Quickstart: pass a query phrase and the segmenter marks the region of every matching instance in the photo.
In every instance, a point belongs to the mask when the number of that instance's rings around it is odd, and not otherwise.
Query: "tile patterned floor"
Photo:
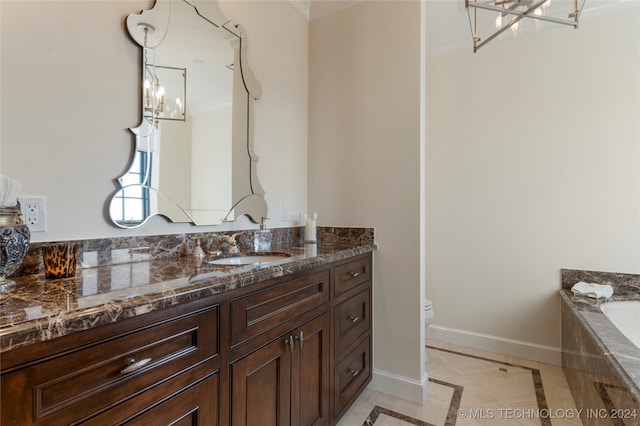
[[[581,426],[575,405],[561,368],[526,360],[513,358],[437,342],[429,341],[427,345],[427,361],[426,368],[430,378],[427,400],[423,406],[368,389],[360,396],[338,425],[343,426],[404,426],[408,425],[431,426],[502,426]]]

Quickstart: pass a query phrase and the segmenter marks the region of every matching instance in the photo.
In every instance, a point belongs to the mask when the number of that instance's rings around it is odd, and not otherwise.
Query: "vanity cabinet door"
[[[235,362],[231,366],[231,424],[235,426],[316,426],[329,424],[330,336],[330,317],[328,311]]]
[[[290,348],[294,341],[286,335],[266,345],[254,352],[231,364],[231,424],[235,426],[267,426],[290,425],[291,371],[291,365],[292,353]]]
[[[328,312],[307,323],[293,332],[298,345],[293,352],[294,357],[293,361],[292,410],[292,425],[310,426],[315,425],[324,425],[329,423],[330,355],[330,316]]]

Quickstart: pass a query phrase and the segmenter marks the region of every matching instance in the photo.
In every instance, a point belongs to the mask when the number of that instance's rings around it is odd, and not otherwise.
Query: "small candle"
[[[307,218],[306,222],[305,231],[305,241],[310,242],[315,242],[316,240],[316,226],[317,214],[314,213],[313,218]]]

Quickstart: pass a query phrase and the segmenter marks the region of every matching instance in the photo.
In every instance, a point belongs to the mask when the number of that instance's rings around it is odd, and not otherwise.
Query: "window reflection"
[[[121,181],[123,188],[116,193],[110,205],[110,215],[119,223],[127,225],[136,225],[141,223],[149,216],[150,206],[149,187],[147,186],[151,181],[150,153],[146,151],[142,151],[136,150],[131,168],[128,173],[121,177]]]
[[[83,253],[82,265],[81,288],[78,295],[82,298],[81,305],[85,307],[90,306],[97,301],[104,302],[104,294],[110,298],[131,297],[132,293],[126,290],[141,286],[149,285],[152,279],[150,269],[148,248],[144,247],[136,250],[128,248],[108,250],[102,257],[109,257],[111,266],[107,268],[98,268],[98,251],[90,251]]]

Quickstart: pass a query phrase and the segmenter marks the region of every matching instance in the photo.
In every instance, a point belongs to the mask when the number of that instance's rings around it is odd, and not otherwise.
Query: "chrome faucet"
[[[242,234],[242,232],[238,233],[236,233],[229,236],[223,236],[223,247],[224,247],[225,242],[227,246],[226,250],[223,248],[223,252],[225,251],[228,253],[239,253],[239,248],[236,239],[237,236]]]

